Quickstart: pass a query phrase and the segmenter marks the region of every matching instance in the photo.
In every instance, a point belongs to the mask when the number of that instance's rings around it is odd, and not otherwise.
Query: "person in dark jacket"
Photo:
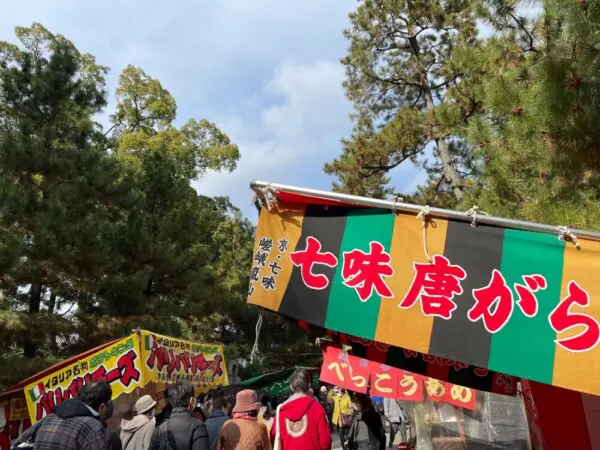
[[[352,424],[348,435],[347,448],[359,450],[385,450],[386,436],[382,421],[380,416],[375,410],[372,405],[371,399],[365,394],[356,394],[353,399],[353,407],[354,411]]]
[[[101,418],[112,396],[111,386],[105,381],[93,380],[83,387],[77,398],[64,401],[55,408],[54,412],[37,423],[22,434],[12,445],[16,446],[22,443],[33,443],[35,450],[107,450],[105,428]]]
[[[209,442],[208,433],[205,425],[191,414],[196,406],[196,399],[194,396],[194,388],[189,382],[180,380],[169,387],[168,394],[168,400],[172,408],[169,419],[156,428],[152,436],[149,449],[152,450],[209,450]]]
[[[217,447],[218,440],[223,424],[231,418],[227,414],[227,404],[225,398],[221,396],[216,396],[212,402],[212,413],[205,423],[208,432],[210,445],[210,450],[215,450]]]
[[[327,387],[325,386],[321,386],[320,391],[318,396],[319,402],[324,409],[326,413],[330,427],[333,431],[333,427],[331,423],[332,419],[334,406],[333,401],[328,394]]]
[[[157,428],[164,422],[168,419],[172,410],[172,406],[169,404],[168,395],[168,387],[167,387],[164,392],[165,405],[161,411],[160,413],[155,416],[155,425]]]
[[[105,428],[105,435],[107,450],[122,450],[122,446],[119,434],[119,431],[114,428],[108,426],[108,421],[112,418],[114,411],[114,407],[113,402],[111,399],[107,404],[104,412],[101,416],[101,420]]]

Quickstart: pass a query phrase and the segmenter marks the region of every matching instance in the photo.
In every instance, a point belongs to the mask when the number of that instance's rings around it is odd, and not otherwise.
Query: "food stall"
[[[338,366],[323,365],[321,377],[354,383],[354,391],[372,390],[380,374],[391,368],[397,372],[391,378],[394,398],[403,399],[402,382],[411,377],[426,391],[422,401],[453,406],[451,401],[475,397],[475,409],[459,407],[459,413],[449,414],[436,407],[435,413],[423,411],[423,421],[431,432],[433,416],[442,423],[449,423],[462,415],[461,425],[454,427],[453,434],[462,435],[462,449],[502,442],[513,432],[519,444],[498,444],[500,448],[530,448],[529,439],[543,449],[600,448],[598,428],[589,424],[598,423],[600,378],[595,376],[600,366],[600,287],[595,279],[600,268],[600,234],[488,216],[474,207],[466,213],[262,182],[251,183],[260,209],[247,303],[296,319],[301,326],[323,329],[336,349]],[[445,401],[435,401],[443,384]],[[477,427],[462,420],[468,412]],[[430,448],[441,448],[430,438]],[[342,358],[359,358],[351,364]],[[557,414],[557,398],[562,412]]]

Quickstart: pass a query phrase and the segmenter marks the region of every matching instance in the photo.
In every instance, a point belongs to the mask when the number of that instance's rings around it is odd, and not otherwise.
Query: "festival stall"
[[[321,328],[330,337],[325,349],[321,380],[348,385],[353,391],[364,392],[369,388],[381,395],[434,407],[435,413],[423,412],[424,429],[433,430],[432,415],[443,422],[457,421],[456,416],[470,416],[476,430],[466,430],[471,425],[465,421],[450,430],[449,440],[461,438],[464,446],[504,442],[507,434],[515,434],[510,448],[530,448],[525,413],[530,417],[530,428],[539,449],[600,448],[599,432],[589,423],[598,423],[600,377],[594,376],[600,368],[600,302],[593,299],[600,294],[600,284],[594,279],[600,267],[600,234],[492,217],[474,208],[465,213],[254,181],[253,187],[260,210],[247,302],[295,319],[301,326]],[[563,414],[557,415],[555,398],[561,398]],[[426,448],[437,448],[432,435]],[[442,413],[450,407],[454,414]]]
[[[83,384],[92,379],[104,379],[111,385],[115,410],[111,423],[117,425],[132,403],[141,395],[150,394],[159,401],[158,409],[164,408],[164,392],[167,385],[182,378],[189,381],[194,385],[197,395],[220,386],[228,386],[228,378],[222,345],[205,344],[164,336],[143,329],[127,337],[110,342],[61,362],[0,393],[0,450],[8,450],[11,441],[31,425],[51,413],[55,406],[68,399],[76,396]]]

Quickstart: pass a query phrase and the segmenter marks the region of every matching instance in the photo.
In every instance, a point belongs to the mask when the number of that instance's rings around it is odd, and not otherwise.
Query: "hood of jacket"
[[[291,398],[280,407],[280,412],[285,413],[285,417],[293,421],[299,421],[308,411],[311,406],[316,400],[310,396],[304,395],[297,395],[297,394],[290,397]]]
[[[99,414],[90,407],[81,401],[77,399],[70,399],[63,402],[55,408],[54,413],[57,416],[63,419],[75,417],[92,417],[96,418],[100,420]]]
[[[149,422],[155,420],[154,416],[151,420],[149,417],[143,414],[140,414],[135,416],[130,420],[121,419],[121,431],[129,433],[134,433],[145,425]]]

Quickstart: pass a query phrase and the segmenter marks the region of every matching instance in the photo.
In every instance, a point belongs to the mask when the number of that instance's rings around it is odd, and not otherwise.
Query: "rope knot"
[[[427,206],[422,207],[422,208],[415,218],[420,219],[421,219],[425,221],[430,214],[430,207],[426,205]]]
[[[485,215],[489,215],[488,213],[482,210],[476,205],[473,206],[473,207],[466,211],[465,215],[468,217],[472,217],[471,227],[475,228],[476,226],[477,228],[477,214],[479,213]]]
[[[258,187],[254,188],[254,193],[252,201],[252,204],[256,204],[256,202],[260,200],[267,208],[270,212],[273,204],[277,202],[277,198],[276,195],[277,191],[271,187],[270,184],[263,188]]]
[[[570,230],[568,226],[559,226],[558,225],[557,230],[559,234],[558,239],[563,242],[572,242],[578,250],[579,249],[581,248],[580,244],[575,234]]]
[[[403,201],[403,198],[397,195],[396,194],[393,198],[393,202],[392,209],[394,211],[396,211],[397,207],[396,204]]]
[[[415,218],[422,220],[422,228],[423,246],[425,255],[430,263],[433,262],[428,252],[427,243],[427,236],[428,216],[431,214],[430,207],[426,205],[420,211]]]

